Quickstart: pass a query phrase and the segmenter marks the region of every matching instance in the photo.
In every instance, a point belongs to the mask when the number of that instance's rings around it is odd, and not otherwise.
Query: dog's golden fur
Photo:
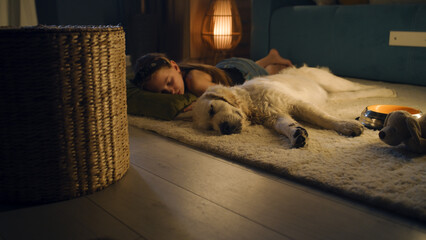
[[[193,118],[195,126],[204,129],[213,129],[223,134],[229,134],[238,133],[251,123],[262,124],[273,129],[289,138],[293,147],[304,147],[308,138],[308,132],[296,122],[294,118],[308,122],[324,128],[334,130],[346,136],[359,136],[363,131],[363,126],[355,120],[345,120],[336,118],[321,110],[319,106],[326,103],[329,99],[375,97],[390,97],[395,96],[394,91],[376,86],[367,86],[351,82],[331,74],[327,69],[313,68],[305,66],[299,68],[286,68],[278,74],[258,77],[247,82],[240,86],[226,87],[219,85],[211,87],[197,100],[193,110]]]

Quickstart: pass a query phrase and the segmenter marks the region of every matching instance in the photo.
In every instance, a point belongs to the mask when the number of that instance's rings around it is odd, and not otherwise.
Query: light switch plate
[[[426,47],[426,32],[422,32],[402,31],[390,31],[389,40],[389,45],[392,46],[402,46],[421,47]]]

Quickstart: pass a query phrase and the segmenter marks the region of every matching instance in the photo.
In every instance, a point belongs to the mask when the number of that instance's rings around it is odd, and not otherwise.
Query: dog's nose
[[[219,124],[219,126],[221,134],[228,135],[236,133],[240,133],[241,131],[241,123],[235,124],[229,124],[229,122],[223,122]]]

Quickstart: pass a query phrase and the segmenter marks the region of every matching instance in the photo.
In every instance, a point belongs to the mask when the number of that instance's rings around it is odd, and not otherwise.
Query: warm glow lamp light
[[[241,21],[239,13],[234,0],[211,0],[209,8],[204,18],[202,28],[202,39],[213,49],[219,51],[226,51],[231,50],[237,46],[241,39],[242,31]]]

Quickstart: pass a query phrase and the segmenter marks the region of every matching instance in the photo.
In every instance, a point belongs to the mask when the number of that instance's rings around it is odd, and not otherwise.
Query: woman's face
[[[179,94],[184,94],[185,89],[184,84],[183,78],[179,66],[173,61],[171,61],[171,68],[164,67],[158,70],[152,75],[150,80],[146,83],[144,88],[149,91],[158,93]]]

